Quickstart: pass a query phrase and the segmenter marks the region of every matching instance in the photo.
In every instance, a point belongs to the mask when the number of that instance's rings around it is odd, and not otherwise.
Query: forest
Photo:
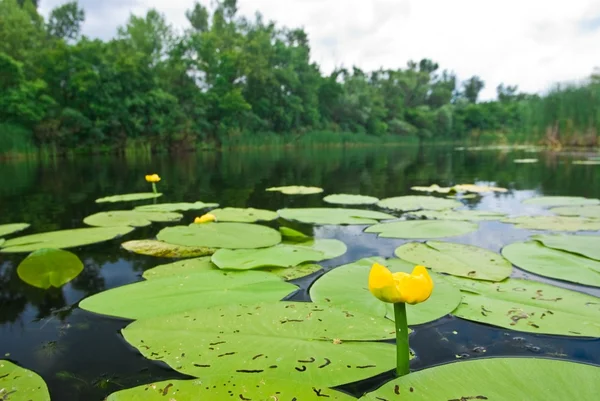
[[[53,9],[46,20],[37,11],[37,0],[0,0],[0,156],[31,154],[97,153],[136,151],[157,152],[279,145],[316,145],[354,143],[389,143],[398,141],[532,143],[556,146],[597,146],[600,127],[600,73],[592,74],[579,84],[557,85],[541,95],[523,93],[515,86],[504,84],[497,87],[497,100],[477,101],[485,82],[479,75],[460,81],[454,72],[429,59],[410,61],[401,68],[364,71],[359,68],[339,68],[327,75],[311,60],[309,37],[303,29],[281,27],[257,14],[253,21],[237,14],[237,0],[220,0],[210,9],[198,2],[185,13],[190,26],[178,31],[155,9],[142,16],[131,15],[112,40],[91,39],[80,33],[86,14],[75,0]]]

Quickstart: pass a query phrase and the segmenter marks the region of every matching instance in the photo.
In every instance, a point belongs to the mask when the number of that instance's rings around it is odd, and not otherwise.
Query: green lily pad
[[[571,253],[549,248],[536,241],[511,244],[505,247],[502,251],[503,256],[509,260],[515,265],[524,270],[543,276],[586,285],[600,287],[600,262]]]
[[[430,220],[411,220],[407,221],[400,221],[396,222],[379,224],[368,227],[365,231],[367,233],[378,233],[379,237],[388,238],[401,238],[405,239],[430,238],[440,238],[463,235],[478,230],[478,225],[472,222],[458,221]]]
[[[262,267],[292,267],[307,262],[315,262],[336,257],[345,253],[347,248],[343,242],[333,239],[319,239],[306,243],[302,243],[294,245],[282,244],[269,248],[255,249],[242,249],[238,250],[222,249],[218,250],[212,257],[212,262],[221,269],[242,270],[256,269]]]
[[[443,220],[466,221],[493,221],[502,219],[505,215],[504,213],[475,210],[446,210],[444,211],[422,211],[410,212],[409,215],[411,216],[433,220]]]
[[[335,194],[326,196],[323,200],[328,203],[334,204],[349,205],[369,205],[377,203],[379,200],[378,198],[370,196],[359,195],[347,194]]]
[[[137,254],[167,258],[190,258],[211,255],[215,253],[217,249],[204,247],[195,247],[176,245],[154,240],[134,240],[126,242],[121,245],[124,249]]]
[[[251,375],[237,374],[232,376],[210,377],[203,376],[201,380],[171,380],[152,383],[129,389],[119,391],[108,396],[107,401],[168,401],[172,400],[181,401],[216,400],[290,400],[294,398],[304,401],[321,401],[325,398],[329,401],[347,401],[356,400],[355,398],[340,392],[324,387],[316,388],[310,383],[280,379],[262,376],[258,378]]]
[[[425,243],[406,243],[395,250],[396,256],[411,263],[425,266],[437,272],[481,280],[494,281],[501,281],[510,276],[512,271],[511,263],[498,254],[483,248],[467,245],[435,241],[429,241]]]
[[[547,247],[577,254],[596,260],[600,260],[600,236],[576,235],[537,235],[532,238],[543,243]]]
[[[553,208],[549,211],[562,216],[576,216],[584,218],[600,219],[600,205],[594,205],[590,206],[562,207]]]
[[[4,239],[0,238],[0,248],[2,246],[5,241]]]
[[[218,270],[208,270],[203,272],[170,276],[139,282],[105,291],[85,299],[78,305],[84,310],[105,315],[133,319],[141,319],[155,316],[168,315],[193,309],[237,303],[255,303],[280,300],[297,289],[294,285],[284,282],[278,277],[267,272],[249,271],[232,273]]]
[[[181,220],[183,216],[182,214],[170,212],[147,212],[137,211],[116,211],[102,212],[86,217],[83,221],[86,225],[101,227],[111,227],[122,226],[143,227],[151,225],[154,222],[172,222]]]
[[[521,203],[528,205],[540,206],[544,207],[567,206],[577,206],[600,205],[600,199],[595,199],[580,197],[554,196],[544,196],[542,197],[538,197],[526,199]]]
[[[275,192],[280,192],[287,195],[305,195],[321,193],[323,192],[323,189],[318,187],[296,186],[283,186],[281,187],[273,187],[266,189],[266,191]]]
[[[261,269],[262,271],[266,271],[271,273],[287,281],[289,281],[305,277],[315,273],[321,270],[322,266],[315,264],[307,263],[294,266],[288,268],[268,267]]]
[[[20,367],[6,360],[0,360],[0,396],[2,400],[11,401],[50,401],[50,397],[47,386],[43,379],[35,373],[29,370]]]
[[[377,223],[378,220],[395,219],[395,216],[384,213],[369,210],[332,208],[290,208],[278,210],[279,216],[287,220],[297,221],[308,224],[331,225],[368,225]]]
[[[600,379],[600,369],[594,366],[564,361],[535,358],[491,358],[456,362],[421,370],[388,382],[378,389],[360,398],[361,401],[375,401],[405,399],[412,401],[428,401],[437,400],[450,401],[473,400],[508,401],[524,400],[532,401],[567,400],[592,400],[597,398]]]
[[[538,162],[540,160],[533,158],[528,158],[524,159],[514,159],[513,162],[519,164],[534,164]]]
[[[376,262],[385,265],[393,272],[412,272],[414,265],[402,260],[392,259],[387,260],[376,257],[363,259],[350,264],[338,267],[328,272],[317,280],[310,288],[310,296],[313,301],[322,304],[327,304],[350,310],[364,313],[373,316],[393,318],[393,309],[391,305],[382,302],[373,296],[368,289],[368,279],[371,266]],[[415,305],[407,305],[408,324],[417,325],[433,321],[450,313],[457,307],[461,300],[461,293],[446,281],[442,276],[432,272],[431,275],[435,286],[431,297],[425,302]]]
[[[299,231],[292,229],[288,227],[282,227],[278,227],[284,241],[291,242],[304,242],[312,239],[313,237],[306,235]]]
[[[426,192],[432,193],[431,192],[443,193],[442,194],[467,192],[476,193],[499,192],[503,193],[509,191],[505,188],[495,187],[491,186],[471,184],[458,184],[454,186],[450,187],[441,187],[437,184],[433,184],[432,186],[426,187],[419,186],[410,188],[415,191]]]
[[[532,333],[588,337],[600,337],[600,298],[578,292],[533,281],[519,279],[508,279],[499,283],[492,283],[448,276],[447,280],[460,288],[463,296],[463,302],[451,313],[456,316],[465,319],[513,330]]]
[[[222,209],[216,209],[209,212],[216,217],[218,222],[229,222],[252,223],[260,221],[270,221],[275,220],[279,217],[276,212],[267,210],[250,208],[226,208]]]
[[[199,201],[192,203],[185,202],[175,203],[168,203],[148,205],[138,206],[134,210],[150,212],[175,212],[182,211],[199,210],[217,207],[220,205],[217,203],[206,203]]]
[[[0,251],[6,253],[11,253],[30,252],[45,248],[55,248],[59,249],[70,248],[93,244],[108,241],[127,234],[134,230],[132,227],[93,227],[68,230],[63,230],[43,233],[14,238],[6,241]]]
[[[248,249],[268,247],[276,245],[281,242],[281,234],[277,231],[269,227],[254,224],[238,223],[209,223],[207,224],[193,224],[189,226],[178,226],[165,228],[158,233],[157,238],[162,241],[172,244],[188,246],[214,248],[241,249]]]
[[[559,216],[519,216],[521,217],[510,218],[502,220],[501,222],[513,224],[517,227],[523,229],[553,231],[595,231],[600,230],[600,221],[585,219],[577,217]]]
[[[152,199],[162,196],[162,193],[134,193],[130,194],[115,195],[97,199],[95,202],[98,203],[106,203],[127,202],[143,200]]]
[[[74,254],[70,252],[58,249],[41,249],[32,253],[19,264],[17,271],[19,278],[30,285],[43,289],[47,289],[51,287],[59,288],[77,277],[83,270],[84,266],[80,259]]]
[[[379,207],[399,211],[414,211],[423,209],[428,210],[443,210],[456,208],[462,206],[462,203],[454,200],[443,198],[438,198],[431,196],[401,196],[399,197],[389,198],[381,200],[378,204]]]
[[[394,337],[395,328],[392,322],[381,317],[368,316],[356,311],[309,303],[274,302],[265,304],[241,305],[237,304],[205,309],[188,310],[184,313],[136,321],[122,330],[125,340],[135,347],[147,358],[164,362],[181,373],[197,377],[220,375],[232,376],[242,374],[252,377],[259,375],[272,378],[300,381],[316,386],[334,386],[361,380],[392,369],[395,365],[395,345],[373,341]]]
[[[577,165],[600,165],[600,160],[576,160],[578,161],[573,161],[572,164]]]
[[[14,223],[16,224],[12,224],[0,225],[0,237],[1,237],[15,233],[26,229],[30,227],[30,224],[24,223]]]

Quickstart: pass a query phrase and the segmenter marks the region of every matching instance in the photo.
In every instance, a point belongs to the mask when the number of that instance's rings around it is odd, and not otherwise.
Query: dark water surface
[[[293,185],[322,186],[326,193],[357,193],[381,198],[415,193],[409,189],[416,185],[471,183],[489,183],[511,189],[506,194],[488,194],[480,198],[462,201],[470,208],[518,213],[524,210],[521,200],[538,194],[600,197],[600,166],[571,165],[570,160],[583,158],[586,154],[493,150],[475,152],[443,147],[424,148],[410,147],[370,148],[353,149],[273,150],[226,153],[185,154],[176,157],[128,158],[89,157],[49,162],[13,162],[0,164],[0,223],[25,222],[33,224],[24,234],[62,229],[83,227],[82,218],[99,211],[131,208],[145,202],[97,205],[93,200],[106,195],[149,191],[144,174],[158,172],[162,178],[158,189],[165,194],[158,202],[206,201],[233,207],[254,207],[275,210],[285,207],[326,207],[321,195],[294,197],[264,191],[270,186]],[[141,280],[142,272],[157,265],[174,261],[130,254],[119,247],[121,240],[71,250],[85,262],[85,269],[79,277],[59,290],[42,291],[21,282],[15,268],[26,255],[0,255],[0,356],[40,374],[48,384],[53,400],[101,400],[112,392],[154,381],[185,377],[161,364],[147,360],[121,338],[120,331],[129,321],[96,316],[78,309],[78,302],[83,298],[110,288]],[[410,344],[419,357],[413,361],[413,369],[420,369],[462,358],[501,356],[535,356],[556,358],[600,365],[600,340],[525,334],[447,317],[433,323],[417,327]],[[350,250],[342,257],[323,263],[324,271],[296,282],[302,288],[292,299],[307,300],[307,290],[312,281],[331,268],[368,256],[392,257],[394,249],[405,241],[378,239],[375,235],[362,233],[364,226],[299,227],[319,237],[341,239]],[[506,244],[526,239],[531,233],[500,222],[482,222],[478,232],[446,240],[481,246],[498,252]],[[516,269],[513,276],[526,277],[600,296],[599,290],[539,278]],[[391,374],[342,389],[357,395],[376,387],[386,380]],[[154,224],[147,228],[136,229],[125,240],[152,238],[165,224]],[[513,159],[540,158],[538,164],[514,164]],[[196,213],[185,213],[184,224],[192,220]]]

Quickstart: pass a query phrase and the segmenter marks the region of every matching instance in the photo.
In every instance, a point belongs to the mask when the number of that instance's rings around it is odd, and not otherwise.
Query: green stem
[[[410,371],[410,356],[408,335],[409,331],[407,323],[406,308],[405,303],[394,303],[394,309],[396,332],[397,365],[397,375],[402,376],[407,375]]]
[[[156,183],[152,183],[152,188],[154,193],[156,194],[157,192]]]

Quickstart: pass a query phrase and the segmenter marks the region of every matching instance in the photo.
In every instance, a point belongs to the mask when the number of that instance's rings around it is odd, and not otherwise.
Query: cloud
[[[600,38],[600,3],[596,0],[571,0],[567,2],[556,0],[453,0],[284,0],[238,0],[240,14],[252,19],[258,10],[267,19],[289,27],[303,27],[308,33],[311,43],[313,60],[319,63],[326,74],[337,66],[358,66],[366,70],[404,67],[407,61],[429,58],[440,63],[441,67],[455,71],[462,80],[477,74],[487,83],[483,95],[485,99],[494,98],[496,86],[501,83],[516,84],[524,91],[535,92],[546,90],[555,82],[578,80],[589,76],[595,66],[600,66],[600,53],[596,51]],[[130,13],[141,15],[149,8],[154,7],[166,15],[169,22],[180,28],[186,27],[185,11],[193,6],[193,0],[79,0],[88,13],[84,30],[85,34],[106,39],[115,34],[117,26],[124,24]],[[52,7],[65,2],[60,0],[42,0],[41,9],[46,16]]]

